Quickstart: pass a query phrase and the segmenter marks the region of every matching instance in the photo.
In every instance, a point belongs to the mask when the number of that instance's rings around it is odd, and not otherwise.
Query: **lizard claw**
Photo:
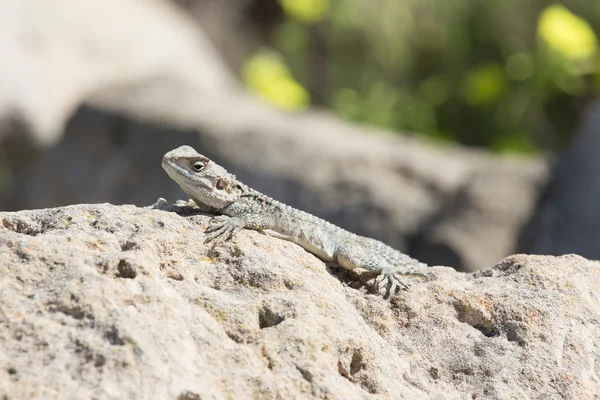
[[[375,286],[377,290],[385,289],[389,296],[393,295],[399,291],[403,289],[409,291],[409,286],[403,282],[400,278],[403,275],[418,275],[424,277],[424,275],[420,274],[407,273],[403,273],[386,268],[381,271],[380,275],[376,278],[375,282]]]
[[[206,235],[205,244],[215,241],[214,242],[211,247],[211,251],[213,249],[225,241],[230,241],[244,226],[243,220],[233,217],[226,217],[220,216],[223,218],[216,217],[210,220],[208,228],[205,231]]]
[[[219,229],[225,225],[230,218],[231,217],[220,216],[210,218],[208,227],[205,231],[206,233],[218,230]]]

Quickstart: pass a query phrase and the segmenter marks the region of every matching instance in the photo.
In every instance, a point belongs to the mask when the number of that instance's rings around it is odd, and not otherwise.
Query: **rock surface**
[[[241,231],[234,241],[211,253],[203,243],[208,217],[175,207],[156,209],[99,204],[0,214],[0,398],[121,399],[430,399],[597,398],[600,394],[600,264],[575,256],[513,256],[475,274],[463,274],[441,266],[430,269],[431,282],[413,284],[410,290],[387,300],[369,292],[364,275],[331,269],[296,245],[250,231]]]

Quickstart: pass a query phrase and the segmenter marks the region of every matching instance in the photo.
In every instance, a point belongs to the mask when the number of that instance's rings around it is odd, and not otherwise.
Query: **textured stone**
[[[513,256],[475,274],[463,274],[441,266],[432,269],[433,280],[427,283],[414,282],[410,290],[388,300],[369,292],[365,274],[331,269],[296,245],[251,231],[241,231],[233,241],[211,253],[203,243],[208,217],[175,207],[155,209],[99,204],[0,214],[0,398],[200,399],[432,399],[594,398],[600,396],[598,349],[600,345],[600,264],[575,256]]]

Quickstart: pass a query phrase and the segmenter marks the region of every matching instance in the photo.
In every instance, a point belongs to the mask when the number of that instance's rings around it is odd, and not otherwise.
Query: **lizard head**
[[[218,210],[237,200],[242,193],[243,189],[233,174],[228,173],[225,169],[206,157],[198,153],[191,146],[181,146],[165,154],[162,161],[162,167],[173,180],[199,205],[208,206]]]

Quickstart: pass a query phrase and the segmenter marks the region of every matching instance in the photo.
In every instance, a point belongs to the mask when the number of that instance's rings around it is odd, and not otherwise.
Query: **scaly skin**
[[[399,278],[404,275],[415,275],[427,279],[425,275],[419,273],[426,265],[376,240],[356,235],[310,214],[293,208],[270,198],[246,186],[220,166],[197,152],[189,146],[182,146],[164,155],[162,165],[167,173],[190,197],[202,209],[220,214],[211,220],[206,231],[207,237],[206,242],[214,241],[213,247],[231,239],[242,229],[253,229],[281,239],[292,241],[326,262],[334,262],[346,269],[360,268],[380,273],[375,281],[379,289],[386,288],[389,294],[393,294],[401,287],[408,288]]]

